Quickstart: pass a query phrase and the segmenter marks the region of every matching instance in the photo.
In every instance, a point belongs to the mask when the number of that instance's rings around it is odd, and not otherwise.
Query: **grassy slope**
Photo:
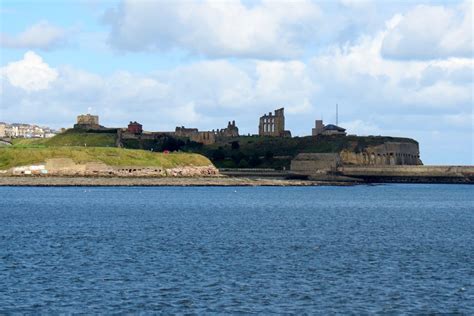
[[[71,158],[77,163],[100,161],[112,166],[158,166],[168,168],[183,166],[206,166],[212,163],[205,157],[197,154],[181,153],[176,153],[166,154],[140,150],[133,150],[116,148],[82,147],[54,147],[46,148],[6,147],[0,149],[0,169],[7,169],[12,167],[40,163],[49,158]]]
[[[115,133],[91,133],[71,131],[67,131],[67,132],[57,135],[52,138],[44,139],[14,139],[13,143],[15,147],[51,147],[68,146],[72,146],[103,147],[115,147],[115,140],[116,136]]]

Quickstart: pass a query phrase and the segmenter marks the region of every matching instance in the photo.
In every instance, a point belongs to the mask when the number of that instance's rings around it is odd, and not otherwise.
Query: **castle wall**
[[[346,150],[341,151],[340,155],[343,164],[346,165],[421,165],[422,163],[420,159],[418,144],[406,142],[407,143],[397,142],[388,142],[377,146],[370,146],[366,148],[361,152],[358,152]]]

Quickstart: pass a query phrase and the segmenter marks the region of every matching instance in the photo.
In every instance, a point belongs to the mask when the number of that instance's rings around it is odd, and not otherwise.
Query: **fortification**
[[[215,132],[218,137],[238,137],[239,135],[239,130],[237,126],[236,125],[235,121],[230,122],[229,120],[227,127],[222,129],[218,130]]]
[[[99,116],[95,115],[87,114],[83,115],[81,115],[77,116],[77,122],[74,126],[75,129],[100,129],[101,127],[99,124]]]
[[[184,137],[188,138],[192,141],[208,145],[208,144],[212,144],[216,142],[215,141],[216,136],[215,132],[209,131],[200,131],[196,128],[187,128],[183,126],[179,127],[176,127],[175,131],[174,136],[180,137]]]
[[[259,136],[265,136],[286,137],[291,137],[291,132],[285,130],[285,123],[284,108],[281,108],[274,111],[274,115],[270,112],[262,116],[259,121]]]

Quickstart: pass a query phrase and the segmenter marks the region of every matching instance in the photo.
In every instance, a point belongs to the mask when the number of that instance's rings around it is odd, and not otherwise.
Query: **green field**
[[[81,132],[70,130],[63,133],[59,134],[51,138],[43,139],[22,139],[20,138],[12,140],[15,147],[54,147],[71,146],[94,147],[115,147],[116,133],[93,133]]]
[[[13,146],[0,148],[0,169],[8,169],[12,167],[19,166],[43,163],[49,158],[71,158],[75,163],[98,162],[102,162],[111,166],[155,166],[165,168],[170,168],[184,166],[205,166],[213,164],[207,158],[199,154],[183,153],[172,153],[168,154],[151,152],[142,150],[134,150],[117,148],[97,147],[51,147],[47,148],[23,147],[18,147]]]

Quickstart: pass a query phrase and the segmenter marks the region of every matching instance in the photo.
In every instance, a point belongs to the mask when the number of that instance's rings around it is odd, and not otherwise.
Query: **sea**
[[[156,314],[388,314],[474,314],[474,185],[391,184],[385,185],[336,187],[0,187],[0,314],[110,314],[125,313]]]

